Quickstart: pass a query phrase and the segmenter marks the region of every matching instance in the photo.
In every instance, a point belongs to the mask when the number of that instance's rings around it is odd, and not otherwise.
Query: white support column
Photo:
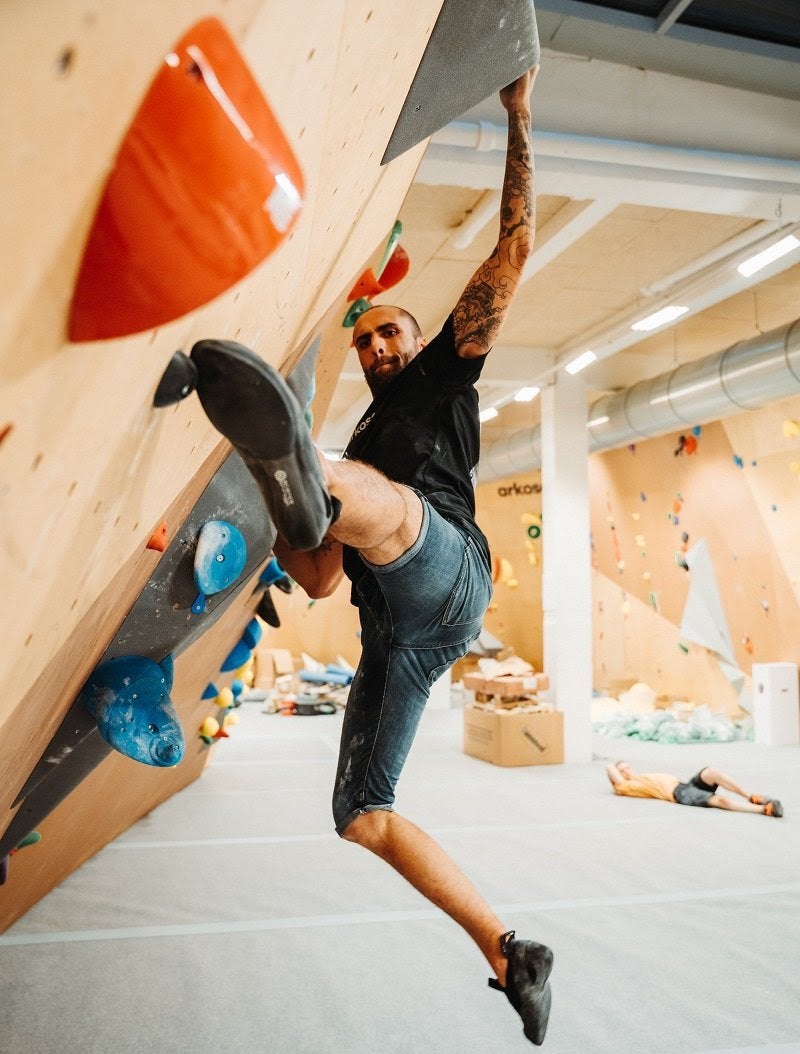
[[[592,628],[590,526],[588,488],[588,440],[586,395],[583,380],[560,371],[552,384],[542,391],[541,402],[542,503],[543,515],[543,645],[545,670],[551,678],[555,706],[564,713],[565,757],[566,762],[585,762],[591,759]]]

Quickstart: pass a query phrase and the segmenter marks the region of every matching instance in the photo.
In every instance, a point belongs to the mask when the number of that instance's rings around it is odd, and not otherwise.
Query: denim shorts
[[[422,496],[423,520],[419,536],[411,548],[389,565],[373,565],[362,559],[368,570],[357,582],[356,598],[360,616],[362,655],[350,689],[344,720],[333,799],[333,816],[340,836],[356,816],[373,810],[392,810],[396,786],[434,682],[464,653],[480,632],[492,590],[491,575],[482,554],[468,533],[446,520]]]

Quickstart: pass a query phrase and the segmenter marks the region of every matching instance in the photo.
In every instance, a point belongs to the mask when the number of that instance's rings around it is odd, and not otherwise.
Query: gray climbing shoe
[[[535,1045],[541,1045],[545,1037],[551,1005],[551,992],[549,978],[553,963],[553,953],[549,947],[529,940],[515,940],[515,931],[509,931],[500,937],[500,949],[508,961],[506,987],[501,986],[496,978],[489,979],[489,986],[505,993],[510,1003],[522,1018],[524,1035]]]
[[[334,505],[327,491],[315,448],[306,424],[303,411],[283,377],[273,368],[243,345],[227,340],[200,340],[191,349],[191,359],[197,368],[197,392],[204,410],[214,426],[232,442],[259,485],[269,512],[278,532],[293,550],[310,550],[319,546],[334,516]]]

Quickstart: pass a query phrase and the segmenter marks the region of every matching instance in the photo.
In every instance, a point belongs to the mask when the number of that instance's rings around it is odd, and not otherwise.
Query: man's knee
[[[720,781],[718,777],[720,775],[719,771],[711,767],[705,767],[700,773],[701,780],[709,786],[717,786]]]
[[[373,809],[357,815],[342,829],[338,829],[339,835],[345,840],[355,843],[372,850],[383,843],[391,814],[391,809]]]
[[[708,806],[723,809],[730,809],[732,805],[731,801],[723,796],[714,793],[708,800]]]

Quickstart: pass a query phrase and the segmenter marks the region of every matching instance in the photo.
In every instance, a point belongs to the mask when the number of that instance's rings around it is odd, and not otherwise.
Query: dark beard
[[[389,371],[377,373],[370,372],[363,374],[373,397],[376,398],[388,389],[403,369],[398,362],[397,368]]]

